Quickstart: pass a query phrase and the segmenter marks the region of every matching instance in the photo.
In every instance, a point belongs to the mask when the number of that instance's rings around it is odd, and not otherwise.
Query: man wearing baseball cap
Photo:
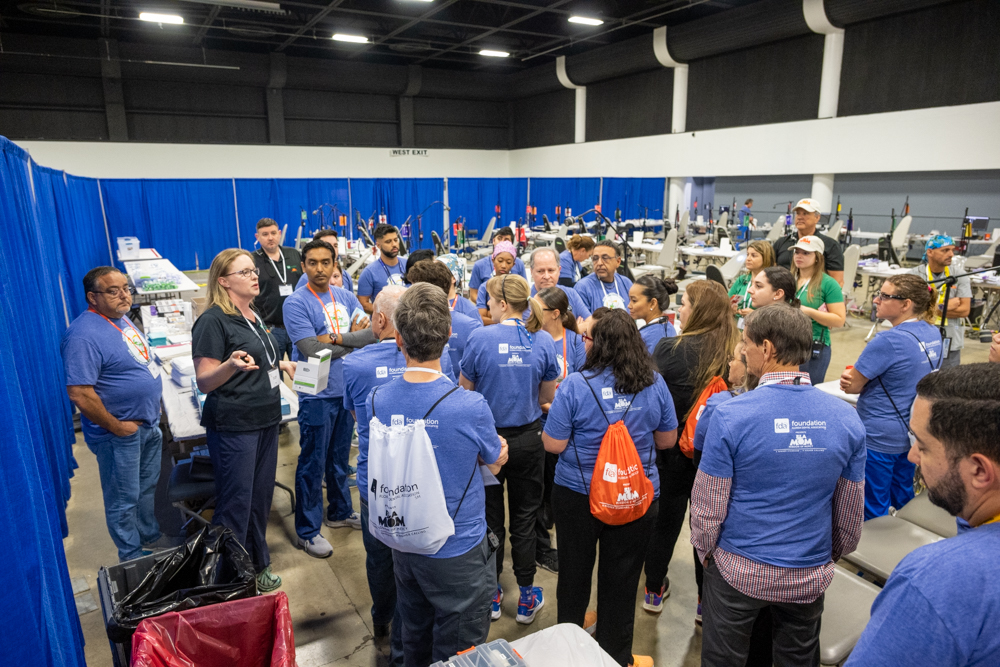
[[[784,236],[773,243],[777,264],[785,268],[791,269],[793,256],[793,248],[800,239],[807,236],[814,236],[822,240],[824,247],[823,255],[826,273],[842,285],[844,281],[844,266],[843,253],[839,241],[818,233],[816,229],[821,216],[818,201],[807,198],[799,201],[793,209],[793,219],[797,231],[797,235]]]
[[[970,314],[972,295],[970,277],[959,277],[951,288],[947,305],[944,302],[945,283],[938,283],[934,285],[938,290],[939,298],[937,309],[939,316],[933,324],[940,326],[941,322],[940,315],[946,312],[947,320],[944,330],[944,338],[949,342],[942,347],[944,357],[941,363],[941,368],[959,365],[961,352],[964,345],[964,327],[961,319]],[[947,235],[936,235],[927,240],[923,261],[920,265],[912,269],[911,273],[921,277],[929,283],[949,277],[958,272],[952,270],[951,264],[955,249],[954,239]]]

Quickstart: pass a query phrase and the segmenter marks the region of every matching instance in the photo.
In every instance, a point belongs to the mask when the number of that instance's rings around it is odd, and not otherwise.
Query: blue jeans
[[[369,587],[373,602],[371,612],[373,625],[388,625],[391,619],[390,654],[390,665],[403,665],[402,625],[397,604],[392,554],[392,549],[371,535],[368,527],[369,515],[369,507],[365,500],[360,501],[360,511],[363,542],[366,552],[366,568]]]
[[[831,348],[829,344],[822,348],[818,357],[812,357],[804,364],[799,367],[800,372],[804,372],[810,374],[810,382],[814,386],[825,381],[825,376],[831,360]]]
[[[900,509],[914,497],[913,483],[916,466],[908,461],[906,452],[895,454],[885,454],[868,449],[865,472],[865,520],[887,514],[890,506]]]
[[[88,448],[96,455],[100,473],[107,526],[111,537],[117,548],[120,562],[130,560],[142,556],[142,545],[151,543],[160,538],[160,529],[154,514],[154,499],[161,466],[162,434],[157,424],[141,427],[131,436],[119,437],[110,433],[97,437],[85,436]]]
[[[349,489],[347,482],[350,447],[355,421],[350,412],[344,408],[342,397],[300,401],[298,417],[301,449],[296,470],[296,492],[295,525],[297,536],[307,541],[319,533],[323,517],[322,483],[325,475],[327,483],[328,519],[332,521],[344,520],[352,514],[353,508]]]

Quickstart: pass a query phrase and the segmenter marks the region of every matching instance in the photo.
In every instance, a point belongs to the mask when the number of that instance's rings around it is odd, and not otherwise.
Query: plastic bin
[[[140,244],[139,239],[135,237],[117,237],[119,256],[122,261],[138,259]]]
[[[287,595],[280,593],[227,602],[180,612],[171,612],[141,621],[133,637],[132,667],[255,667],[295,667],[294,639]]]
[[[507,641],[502,638],[494,641],[479,645],[450,658],[446,661],[435,662],[431,667],[527,667],[526,663]]]

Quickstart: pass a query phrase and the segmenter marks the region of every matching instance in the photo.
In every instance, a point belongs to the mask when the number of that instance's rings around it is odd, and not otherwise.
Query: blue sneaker
[[[503,599],[503,593],[502,589],[498,584],[497,590],[493,598],[491,610],[491,621],[498,620],[501,616],[501,603]]]
[[[523,624],[528,624],[532,623],[537,613],[544,605],[543,589],[540,587],[529,587],[520,587],[520,596],[517,610],[516,621]]]
[[[647,611],[653,613],[658,613],[662,612],[663,606],[663,601],[670,595],[669,580],[666,580],[659,592],[645,588],[645,594],[642,608]]]

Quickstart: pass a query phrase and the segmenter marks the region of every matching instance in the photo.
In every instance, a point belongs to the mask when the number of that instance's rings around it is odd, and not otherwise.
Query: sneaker
[[[312,538],[308,540],[297,538],[297,546],[305,551],[307,555],[317,558],[328,558],[334,553],[331,544],[321,534],[317,534]]]
[[[273,591],[281,586],[281,579],[272,573],[269,565],[262,572],[258,574],[256,578],[258,591],[261,593],[268,593]]]
[[[516,619],[517,623],[528,624],[532,623],[537,613],[544,606],[543,588],[529,586],[527,587],[520,587],[520,596],[517,609]]]
[[[545,570],[558,574],[558,557],[557,550],[551,549],[536,556],[536,562],[537,566]]]
[[[644,610],[653,613],[660,613],[663,608],[663,602],[669,595],[669,580],[666,580],[658,593],[645,588],[645,593],[644,602],[642,606]]]
[[[596,631],[597,612],[592,610],[588,610],[585,615],[584,624],[583,629],[592,636],[594,636]]]
[[[654,667],[654,662],[651,656],[632,655],[632,660],[630,663],[630,667]]]
[[[702,605],[700,595],[698,601],[696,612],[695,620],[696,626],[701,627],[703,624],[702,609]]]
[[[349,465],[348,468],[348,476],[356,476],[357,472],[357,467],[355,466]]]
[[[498,584],[497,590],[492,600],[491,613],[491,621],[498,620],[501,616],[501,605],[503,598],[503,593],[502,589]]]
[[[356,512],[352,512],[347,518],[336,521],[324,518],[323,523],[324,525],[331,528],[338,528],[349,527],[357,530],[361,529],[360,515]]]

